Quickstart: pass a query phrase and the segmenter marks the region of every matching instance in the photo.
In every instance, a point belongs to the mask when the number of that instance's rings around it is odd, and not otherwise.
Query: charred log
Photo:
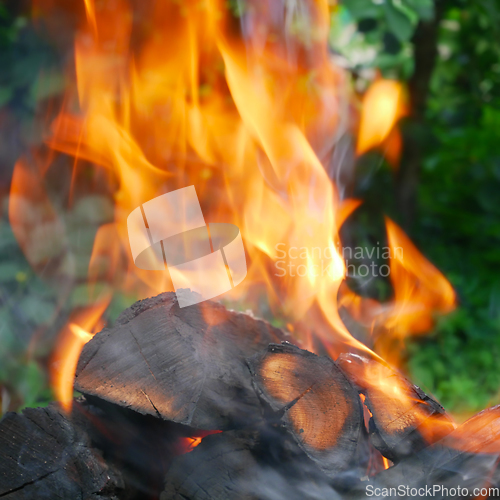
[[[264,348],[271,342],[280,341],[285,334],[263,321],[246,314],[229,311],[216,302],[208,301],[190,307],[180,308],[175,293],[165,293],[156,297],[136,303],[119,317],[114,327],[98,333],[83,349],[76,372],[75,388],[84,394],[98,397],[144,414],[149,414],[200,429],[224,429],[247,425],[260,417],[259,401],[253,389],[245,358]]]
[[[83,403],[75,402],[73,411],[80,413],[89,424],[88,431],[94,446],[102,451],[108,463],[111,463],[122,472],[127,493],[135,500],[157,499],[163,488],[164,476],[174,458],[186,452],[191,437],[200,434],[197,430],[178,424],[160,419],[151,415],[146,415],[88,396]]]
[[[84,499],[116,500],[120,498],[126,498],[124,494],[124,484],[121,474],[113,467],[104,461],[102,454],[91,445],[91,441],[85,427],[76,415],[68,416],[57,406],[52,404],[45,408],[26,408],[22,414],[8,413],[0,423],[0,498],[11,500],[21,500],[44,499],[51,500]]]
[[[454,430],[455,426],[441,405],[422,391],[419,387],[413,384],[387,365],[352,354],[342,354],[337,361],[340,368],[345,372],[358,388],[359,392],[365,396],[365,403],[371,414],[369,425],[370,438],[375,447],[386,457],[396,463],[404,457],[413,454],[439,440]]]
[[[230,431],[206,437],[193,451],[176,459],[166,477],[165,489],[159,500],[274,500],[278,499],[299,500],[326,498],[334,500],[342,498],[332,486],[328,477],[320,471],[287,434],[274,429],[269,428],[263,431]]]
[[[358,394],[349,381],[329,357],[320,357],[285,342],[281,344],[270,344],[267,350],[248,361],[253,375],[255,387],[260,395],[271,407],[275,412],[279,412],[283,423],[307,455],[329,476],[333,476],[352,465],[361,434],[362,422],[362,410]]]
[[[404,459],[397,465],[379,474],[369,482],[373,488],[400,488],[399,498],[410,498],[415,496],[414,492],[421,489],[433,492],[432,497],[438,499],[444,499],[460,497],[500,497],[500,489],[489,491],[489,488],[500,488],[500,407],[495,407],[479,413],[438,442]],[[486,488],[488,492],[479,494],[476,488]]]

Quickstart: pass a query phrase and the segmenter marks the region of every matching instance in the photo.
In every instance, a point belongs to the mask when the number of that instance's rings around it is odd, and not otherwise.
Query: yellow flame
[[[363,97],[363,103],[357,145],[357,154],[360,155],[380,145],[389,137],[397,120],[405,114],[404,95],[402,84],[399,81],[380,79],[374,82],[369,88]],[[398,144],[393,141],[399,141],[399,136],[394,135],[392,141],[392,146],[391,151],[394,156],[394,148],[398,148]]]
[[[45,270],[49,257],[41,248],[44,234],[54,235],[49,241],[65,241],[65,228],[44,186],[48,171],[58,167],[53,158],[61,153],[75,157],[73,177],[78,181],[81,164],[93,163],[107,180],[114,199],[114,221],[100,228],[95,239],[88,275],[89,284],[106,283],[108,290],[132,291],[142,297],[173,289],[168,272],[145,271],[135,267],[130,251],[126,220],[133,209],[159,195],[194,183],[207,221],[231,222],[241,230],[248,257],[248,277],[225,297],[257,305],[264,292],[272,309],[296,327],[295,334],[310,340],[312,334],[328,345],[333,356],[352,346],[374,355],[349,333],[339,315],[338,297],[345,274],[345,264],[339,251],[339,228],[360,201],[341,199],[327,172],[337,136],[342,135],[347,91],[346,74],[334,65],[328,51],[329,7],[327,0],[305,0],[299,9],[295,2],[252,0],[251,8],[236,16],[224,0],[169,2],[155,0],[146,3],[134,23],[134,7],[130,1],[98,2],[83,0],[86,17],[75,34],[76,87],[69,87],[61,111],[53,122],[47,144],[52,151],[35,155],[35,161],[18,160],[13,177],[9,215],[14,232],[33,268]],[[395,301],[382,305],[371,302],[364,315],[397,331],[400,336],[427,328],[433,312],[448,310],[455,297],[450,285],[417,251],[400,230],[388,223],[390,245],[404,245],[405,261],[391,260]],[[364,97],[357,149],[359,155],[387,140],[403,110],[403,89],[399,82],[378,79]],[[94,329],[74,320],[60,337],[72,339],[66,353],[58,345],[56,357],[64,366],[64,385],[57,389],[59,399],[69,406],[71,398],[70,380],[83,342],[78,327],[88,332]],[[339,294],[354,308],[368,304],[361,297]],[[278,273],[279,248],[285,253],[285,274]],[[397,156],[398,136],[391,138]]]

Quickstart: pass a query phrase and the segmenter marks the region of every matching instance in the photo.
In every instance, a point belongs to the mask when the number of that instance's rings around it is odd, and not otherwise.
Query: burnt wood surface
[[[283,423],[307,455],[327,474],[333,477],[341,471],[350,467],[355,459],[363,423],[363,417],[361,403],[357,392],[343,373],[329,357],[321,357],[301,349],[287,342],[280,344],[270,344],[266,351],[258,354],[249,361],[256,389],[260,395],[281,417]]]
[[[230,311],[217,302],[209,301],[183,308],[179,307],[175,293],[170,292],[138,302],[122,313],[112,328],[101,331],[84,347],[76,370],[75,388],[79,391],[145,414],[149,414],[200,429],[224,429],[247,425],[260,417],[259,401],[253,389],[245,358],[284,338],[284,333],[265,322],[247,314]]]
[[[157,500],[163,488],[164,476],[174,458],[187,450],[190,442],[190,437],[200,435],[197,430],[158,418],[151,415],[145,415],[96,398],[87,396],[83,402],[79,401],[74,403],[74,412],[79,412],[89,424],[88,432],[94,446],[102,452],[107,461],[122,472],[128,499],[133,500]]]
[[[387,365],[374,360],[370,360],[354,354],[342,354],[337,360],[337,364],[353,382],[365,397],[365,404],[371,415],[369,422],[370,439],[374,446],[385,456],[396,463],[403,458],[412,454],[438,441],[454,430],[455,426],[452,420],[446,413],[442,406],[418,387]]]
[[[287,433],[276,429],[268,428],[251,431],[229,431],[205,437],[193,451],[177,458],[166,475],[165,488],[159,500],[274,500],[283,499],[292,500],[323,499],[340,500],[341,496],[333,487],[329,478],[308,458]]]
[[[118,471],[104,461],[101,453],[94,448],[82,422],[77,416],[68,417],[57,405],[52,404],[44,408],[26,408],[22,414],[10,413],[6,414],[0,423],[0,498],[8,500],[56,500],[83,499],[115,500],[125,498],[123,478]]]
[[[410,456],[403,458],[400,463],[380,473],[369,481],[372,486],[380,488],[402,488],[404,495],[398,494],[399,498],[414,498],[410,490],[415,490],[428,488],[433,492],[432,497],[438,500],[461,497],[473,498],[474,488],[500,488],[500,406],[481,411],[438,442]],[[496,493],[490,494],[489,498],[500,498],[500,489]],[[365,490],[365,484],[356,491],[350,492],[355,495]],[[462,489],[462,494],[457,494],[458,486]],[[468,490],[469,496],[463,493],[464,488]],[[476,494],[477,499],[485,496]],[[439,489],[433,491],[434,486]]]

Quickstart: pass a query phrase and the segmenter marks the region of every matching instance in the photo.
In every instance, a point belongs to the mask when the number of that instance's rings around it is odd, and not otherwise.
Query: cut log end
[[[269,345],[267,351],[249,360],[249,364],[257,391],[273,410],[282,413],[282,420],[303,450],[327,473],[333,475],[349,466],[355,453],[361,428],[362,414],[359,398],[349,381],[330,358],[320,357],[287,343]]]

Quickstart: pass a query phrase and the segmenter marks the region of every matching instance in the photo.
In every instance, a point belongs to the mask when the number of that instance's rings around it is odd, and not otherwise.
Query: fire
[[[371,417],[376,416],[378,422],[388,433],[401,434],[403,428],[407,426],[412,429],[416,429],[428,444],[434,444],[455,430],[456,425],[451,418],[436,410],[437,406],[433,406],[430,402],[421,398],[418,391],[404,378],[384,362],[370,361],[359,356],[350,354],[343,356],[340,362],[341,367],[360,388],[367,394],[361,398]]]
[[[357,146],[357,154],[360,155],[385,143],[384,152],[391,164],[397,165],[401,150],[401,138],[398,130],[393,127],[398,120],[406,114],[406,109],[403,86],[399,81],[379,79],[372,84],[364,95]]]
[[[385,221],[387,234],[390,272],[389,276],[394,292],[393,298],[388,302],[383,304],[376,301],[358,296],[344,286],[341,291],[340,305],[345,307],[356,320],[371,330],[376,350],[386,360],[395,365],[399,364],[399,353],[403,347],[403,341],[409,336],[424,334],[432,328],[436,314],[447,314],[455,308],[456,296],[453,288],[441,272],[424,257],[401,229],[387,217]]]
[[[180,448],[179,453],[183,454],[191,452],[195,448],[201,443],[202,439],[209,435],[214,434],[220,433],[223,431],[216,430],[214,431],[196,431],[196,435],[182,438],[180,438],[179,447]]]
[[[387,217],[386,224],[389,245],[393,250],[394,257],[391,261],[391,280],[394,290],[395,307],[390,320],[386,325],[394,330],[398,336],[403,336],[405,331],[410,330],[415,333],[424,333],[432,327],[432,312],[446,313],[451,311],[455,304],[455,292],[450,284],[439,270],[426,260],[400,228]]]
[[[50,229],[54,241],[64,241],[68,236],[45,187],[49,175],[56,167],[55,159],[70,155],[76,179],[84,165],[94,164],[94,174],[113,191],[114,220],[100,227],[94,242],[88,275],[90,285],[105,284],[110,297],[115,290],[135,293],[140,298],[173,289],[168,272],[143,271],[133,264],[127,233],[127,216],[135,209],[156,196],[189,185],[195,185],[207,222],[229,222],[240,228],[247,254],[248,277],[224,297],[257,305],[264,293],[271,307],[296,328],[297,339],[311,339],[311,333],[330,347],[332,356],[353,347],[375,356],[365,345],[352,337],[340,318],[337,298],[346,273],[337,231],[360,201],[342,200],[325,167],[329,164],[336,139],[342,131],[347,91],[347,74],[333,64],[328,51],[329,3],[325,0],[308,0],[299,9],[294,2],[253,0],[251,9],[236,13],[222,0],[151,1],[144,6],[137,17],[129,0],[82,1],[86,17],[80,16],[74,47],[75,87],[69,87],[61,110],[52,122],[46,142],[50,153],[38,154],[35,162],[21,159],[15,167],[9,212],[15,235],[34,268],[43,270],[49,259],[40,248],[45,242],[44,235]],[[443,276],[421,255],[397,226],[387,221],[390,245],[404,247],[404,259],[390,259],[395,298],[390,304],[370,304],[369,318],[396,332],[398,338],[430,328],[432,313],[451,310],[454,292]],[[400,83],[380,79],[371,86],[364,99],[357,149],[359,155],[389,139],[396,158],[398,139],[391,131],[403,111],[403,90]],[[109,300],[101,301],[87,310],[91,319],[72,319],[62,332],[53,358],[58,367],[53,378],[58,399],[68,408],[71,398],[71,380],[82,345],[96,326]],[[344,305],[367,303],[352,294],[339,293]],[[38,0],[39,10],[50,16],[52,1]],[[283,276],[277,267],[278,248],[285,252]],[[47,229],[36,239],[42,223]],[[292,254],[291,249],[307,249]]]
[[[101,318],[103,313],[109,304],[109,297],[93,306],[86,308],[81,311],[74,313],[70,320],[60,333],[56,347],[51,360],[51,376],[52,384],[56,398],[60,403],[63,408],[67,411],[71,411],[73,396],[73,380],[79,356],[83,347],[93,336],[92,331],[97,331],[102,327]]]
[[[189,450],[187,451],[192,451],[192,449],[193,449],[201,443],[202,439],[201,437],[187,437],[189,438],[184,438],[186,447]]]

